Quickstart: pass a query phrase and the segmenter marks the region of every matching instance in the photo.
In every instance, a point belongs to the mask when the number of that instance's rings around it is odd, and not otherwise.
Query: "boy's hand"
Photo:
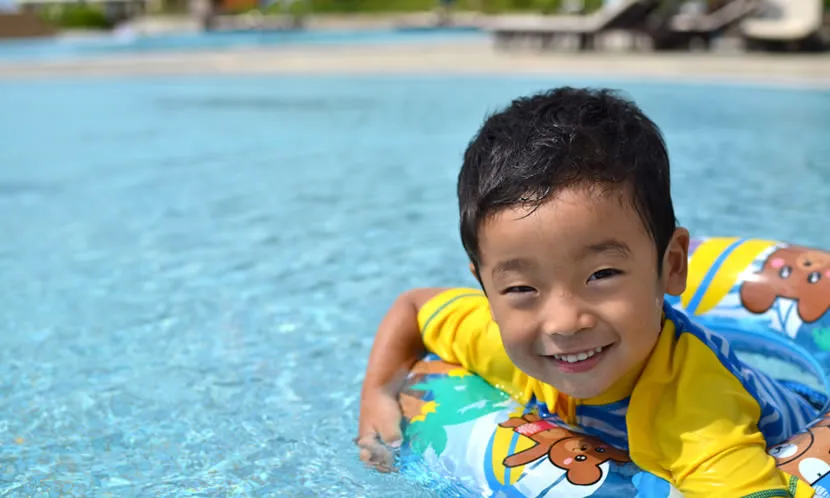
[[[394,471],[395,453],[402,443],[401,424],[401,410],[396,397],[382,390],[378,390],[363,395],[359,420],[358,437],[354,440],[360,449],[360,458],[367,465],[373,467],[382,472],[389,472]]]

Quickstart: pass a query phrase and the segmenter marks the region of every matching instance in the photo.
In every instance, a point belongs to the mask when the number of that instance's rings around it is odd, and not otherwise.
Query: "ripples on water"
[[[355,432],[360,382],[376,324],[397,293],[415,285],[472,285],[456,230],[454,184],[462,151],[485,114],[517,95],[564,83],[560,80],[459,78],[289,78],[281,77],[100,80],[0,83],[0,151],[0,276],[0,328],[0,491],[27,496],[37,491],[71,494],[158,495],[424,496],[417,483],[364,471],[350,442]],[[830,211],[830,96],[827,92],[677,85],[623,85],[665,130],[672,156],[678,217],[696,233],[775,238],[830,247],[825,215]]]

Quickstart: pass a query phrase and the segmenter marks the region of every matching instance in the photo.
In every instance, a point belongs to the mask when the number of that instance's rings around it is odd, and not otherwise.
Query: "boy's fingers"
[[[401,415],[400,410],[396,410],[390,416],[378,430],[381,440],[387,445],[393,448],[399,448],[402,442],[401,425]]]
[[[353,441],[357,446],[361,448],[370,450],[374,447],[379,446],[379,435],[373,430],[371,430],[366,432],[359,435]]]
[[[396,429],[390,429],[380,435],[383,443],[391,448],[396,449],[400,447],[402,443],[402,438],[401,433],[399,429],[395,428]]]
[[[372,454],[370,450],[365,448],[361,448],[360,451],[360,458],[363,462],[368,464],[371,463],[372,459]]]
[[[360,449],[360,455],[362,460],[367,461],[376,461],[383,458],[384,453],[388,453],[388,449],[385,448],[383,443],[378,438],[377,434],[373,433],[355,439],[355,442]]]
[[[397,450],[402,444],[401,426],[402,416],[397,399],[380,397],[374,401],[373,409],[376,416],[363,416],[359,422],[358,435],[353,441],[360,449],[360,459],[368,466],[373,467],[380,472],[392,472],[396,470],[394,466]]]
[[[393,468],[394,456],[390,450],[374,437],[355,440],[360,448],[360,458],[367,467],[371,467],[381,472],[387,473],[396,470]]]
[[[387,464],[382,462],[378,463],[372,462],[364,462],[364,465],[369,468],[371,468],[383,473],[390,473],[397,470],[397,469]]]
[[[382,464],[378,464],[375,468],[380,472],[385,473],[390,473],[397,470],[397,469],[385,463],[380,463]]]

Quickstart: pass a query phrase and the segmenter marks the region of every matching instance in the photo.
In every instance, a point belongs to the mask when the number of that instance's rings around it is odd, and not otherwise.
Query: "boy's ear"
[[[688,230],[682,227],[678,227],[674,232],[664,254],[662,270],[662,277],[665,289],[665,293],[675,296],[680,296],[685,291],[686,287],[688,268],[688,253],[690,240],[690,236]]]

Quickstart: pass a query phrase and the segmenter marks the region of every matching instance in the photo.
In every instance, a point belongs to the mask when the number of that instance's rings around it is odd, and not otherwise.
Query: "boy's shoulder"
[[[430,315],[442,312],[453,311],[460,307],[462,309],[472,307],[490,306],[485,295],[481,290],[467,287],[452,287],[448,288],[443,288],[424,303],[418,313]]]
[[[667,304],[664,307],[665,322],[659,339],[649,358],[638,383],[638,388],[660,383],[667,394],[679,389],[684,391],[687,397],[698,391],[704,392],[719,387],[741,388],[753,395],[759,393],[755,385],[762,374],[739,359],[726,337],[701,325],[681,310]]]
[[[454,315],[467,315],[472,311],[479,311],[484,313],[477,313],[477,321],[486,320],[489,315],[489,304],[485,295],[481,290],[467,287],[454,287],[444,289],[433,296],[424,303],[418,311],[418,320],[420,328],[423,333],[431,324],[444,322],[447,317]]]
[[[706,365],[713,369],[723,367],[732,375],[741,379],[748,375],[752,376],[753,368],[741,361],[730,344],[727,338],[695,321],[683,311],[666,304],[665,309],[666,320],[671,323],[673,335],[672,342],[672,356],[675,361],[682,361],[687,370],[693,364],[699,367]]]
[[[637,387],[641,397],[649,398],[654,406],[662,403],[657,398],[683,399],[684,410],[688,410],[691,405],[701,403],[709,409],[714,409],[713,404],[731,405],[745,407],[749,405],[737,403],[737,399],[753,400],[757,410],[759,427],[769,444],[776,444],[799,431],[815,414],[815,410],[804,397],[794,392],[786,385],[775,379],[771,374],[742,361],[729,341],[729,336],[725,336],[696,322],[682,311],[666,305],[665,309],[667,322],[665,333],[673,326],[672,333],[661,339],[641,379],[642,384]],[[709,414],[705,409],[699,416],[705,417]]]
[[[667,306],[667,318],[674,324],[674,337],[670,352],[673,369],[679,377],[686,377],[689,381],[710,383],[724,382],[728,384],[736,381],[738,385],[757,401],[765,412],[777,407],[785,411],[809,411],[805,398],[791,390],[788,384],[775,379],[773,374],[750,364],[739,358],[735,347],[730,343],[729,336],[714,331],[696,322],[681,310],[671,309]],[[704,391],[715,388],[715,385],[709,385]],[[701,381],[704,376],[709,380]],[[733,377],[734,381],[726,380]]]
[[[726,338],[720,334],[709,329],[701,324],[696,322],[683,311],[667,304],[664,308],[667,322],[671,322],[674,334],[674,341],[676,345],[687,340],[699,341],[712,350],[720,357],[724,359],[731,357],[737,358],[732,351]]]

